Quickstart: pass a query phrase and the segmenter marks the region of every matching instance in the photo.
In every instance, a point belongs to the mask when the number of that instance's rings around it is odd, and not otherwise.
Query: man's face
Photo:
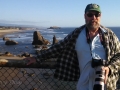
[[[89,29],[94,30],[94,29],[98,29],[100,25],[101,13],[94,11],[88,11],[90,12],[86,12],[84,16],[85,18],[86,25]]]

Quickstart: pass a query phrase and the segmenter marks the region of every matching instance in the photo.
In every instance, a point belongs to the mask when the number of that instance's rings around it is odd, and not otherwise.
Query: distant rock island
[[[46,29],[59,29],[61,28],[56,26],[52,26],[48,28]]]

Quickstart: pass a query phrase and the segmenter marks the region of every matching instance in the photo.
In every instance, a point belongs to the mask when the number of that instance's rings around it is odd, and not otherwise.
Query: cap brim
[[[88,11],[96,11],[101,13],[101,11],[96,9],[91,9]]]

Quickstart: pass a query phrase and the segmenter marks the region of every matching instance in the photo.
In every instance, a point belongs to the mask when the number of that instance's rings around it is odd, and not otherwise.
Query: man
[[[54,77],[60,80],[71,81],[73,81],[78,80],[77,89],[78,90],[93,90],[94,84],[95,84],[95,80],[96,68],[100,66],[96,64],[102,64],[101,71],[105,72],[103,80],[104,80],[104,87],[105,89],[102,88],[101,90],[115,90],[116,88],[116,81],[117,83],[119,77],[120,59],[120,53],[119,55],[120,50],[120,46],[119,41],[117,37],[110,29],[106,28],[101,25],[100,26],[101,14],[100,6],[96,4],[88,4],[85,9],[85,13],[84,16],[86,24],[76,29],[64,38],[65,39],[58,42],[58,43],[54,45],[43,53],[37,56],[37,58],[31,57],[33,58],[26,58],[26,60],[30,60],[29,61],[28,65],[35,62],[41,62],[41,59],[51,58],[52,57],[56,57],[57,55],[57,65]],[[97,61],[98,59],[100,62],[100,63],[93,63]],[[105,62],[105,64],[101,63],[101,62],[106,61]],[[93,67],[94,65],[97,67]]]

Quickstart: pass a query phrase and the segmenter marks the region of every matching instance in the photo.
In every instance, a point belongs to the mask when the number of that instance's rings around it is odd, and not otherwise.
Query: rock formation
[[[32,45],[46,45],[51,43],[47,40],[45,39],[44,39],[42,35],[39,33],[41,32],[35,31],[33,35],[33,40]]]
[[[19,43],[13,40],[7,40],[5,43],[5,45],[17,45]]]
[[[8,37],[3,37],[3,41],[7,41],[11,39]]]
[[[55,34],[53,37],[53,43],[51,44],[55,45],[53,44],[58,43],[58,39],[57,41]]]

